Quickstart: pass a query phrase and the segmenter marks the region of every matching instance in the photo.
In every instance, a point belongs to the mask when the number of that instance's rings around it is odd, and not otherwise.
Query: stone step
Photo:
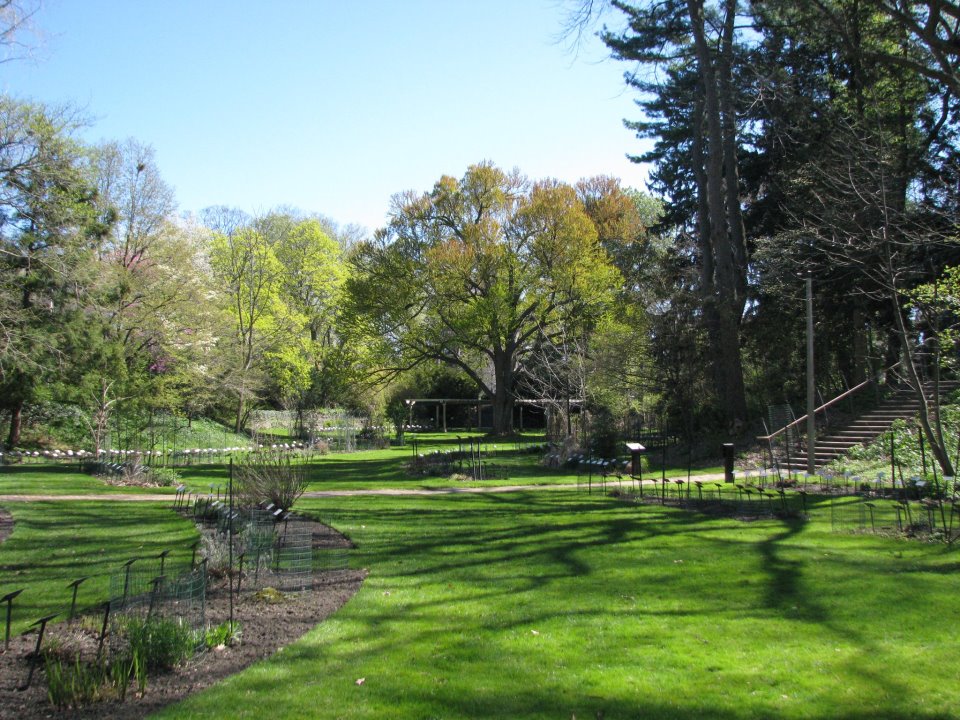
[[[851,448],[874,441],[879,436],[887,432],[896,420],[911,418],[920,410],[921,404],[913,390],[903,389],[895,392],[874,408],[865,412],[842,429],[818,438],[814,456],[816,466],[820,467],[846,454]],[[781,464],[782,468],[802,472],[806,472],[806,453],[802,453],[790,458],[790,462]],[[960,387],[960,381],[943,381],[940,386],[941,395]],[[928,398],[933,399],[933,385],[929,383],[924,386]]]

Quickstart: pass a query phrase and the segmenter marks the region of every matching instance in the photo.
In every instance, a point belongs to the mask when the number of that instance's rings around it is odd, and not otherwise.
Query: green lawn
[[[125,487],[110,485],[98,478],[81,472],[76,464],[62,465],[40,463],[34,464],[0,466],[0,495],[73,495],[138,494],[175,493],[174,488],[155,488]]]
[[[276,656],[158,716],[169,718],[237,717],[258,717],[269,707],[272,718],[760,718],[943,718],[960,716],[956,590],[957,554],[941,546],[864,536],[830,535],[828,522],[764,520],[746,523],[651,506],[629,506],[612,499],[570,491],[404,498],[356,497],[304,502],[302,507],[333,523],[355,539],[354,563],[371,571],[360,593],[334,617]]]
[[[414,444],[410,441],[406,446],[316,456],[309,461],[309,491],[364,490],[385,488],[434,489],[453,487],[489,487],[503,485],[577,484],[578,471],[567,468],[552,469],[542,465],[543,452],[530,452],[528,442],[517,448],[516,443],[484,443],[482,454],[485,470],[491,474],[482,480],[451,480],[449,475],[414,475],[407,469],[414,457]],[[201,465],[181,469],[183,480],[194,492],[209,492],[210,485],[224,485],[226,481],[226,467],[218,465]],[[456,450],[458,446],[455,434],[430,433],[418,436],[416,449],[419,454],[428,454],[436,450]],[[667,468],[666,477],[686,477],[686,467]],[[694,468],[695,473],[722,472],[722,468],[711,465],[701,465]],[[454,473],[468,473],[469,459],[453,466]],[[661,477],[660,466],[654,462],[654,469],[645,473],[645,478]],[[585,469],[578,479],[584,483],[588,480]]]
[[[14,533],[0,545],[0,596],[23,588],[13,605],[12,630],[15,635],[40,617],[54,613],[62,613],[57,621],[66,619],[71,600],[70,583],[84,576],[91,577],[78,588],[78,608],[89,608],[109,598],[110,576],[122,573],[122,563],[132,558],[139,558],[134,566],[137,570],[158,564],[157,555],[166,550],[171,550],[165,561],[166,568],[189,565],[191,555],[190,546],[199,536],[193,523],[174,514],[167,504],[89,501],[55,502],[12,502],[5,507],[14,515]],[[6,604],[2,615],[5,622]]]
[[[543,438],[535,435],[523,436],[519,445],[515,442],[484,443],[482,454],[485,470],[491,475],[482,480],[451,480],[450,475],[417,475],[407,471],[416,449],[419,454],[428,454],[437,450],[456,450],[458,446],[457,433],[407,433],[407,445],[383,449],[315,456],[308,462],[309,491],[403,488],[488,487],[502,485],[574,484],[587,481],[587,473],[566,468],[552,469],[542,465],[543,452],[532,452],[528,449]],[[174,493],[174,487],[146,488],[113,486],[79,471],[78,464],[60,465],[45,463],[0,466],[0,494],[64,495],[77,494]],[[221,463],[198,463],[177,468],[181,482],[193,493],[223,493],[228,483],[228,465]],[[645,478],[661,477],[659,458],[653,458],[653,469],[645,471]],[[667,477],[686,477],[687,467],[673,467],[666,470]],[[710,473],[722,471],[718,466],[701,465],[694,468],[694,473]],[[462,467],[455,463],[454,472],[468,473],[469,460],[465,460]],[[461,432],[460,438],[480,438],[481,434]],[[241,452],[236,461],[241,462],[247,455]]]

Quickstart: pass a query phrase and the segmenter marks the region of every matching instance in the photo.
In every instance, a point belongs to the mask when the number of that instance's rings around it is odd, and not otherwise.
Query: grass
[[[0,494],[23,495],[73,495],[138,494],[175,493],[174,488],[148,488],[132,486],[126,487],[109,485],[98,478],[81,472],[75,464],[65,465],[43,464],[12,465],[0,466]]]
[[[520,436],[520,441],[483,443],[483,459],[488,473],[493,468],[492,476],[479,481],[452,480],[449,476],[420,476],[409,474],[407,467],[414,455],[414,446],[419,454],[458,449],[458,435],[454,433],[407,433],[407,445],[382,449],[316,456],[310,460],[309,487],[310,491],[353,490],[380,488],[436,489],[450,487],[490,487],[500,485],[577,484],[578,471],[567,468],[551,469],[542,465],[542,452],[533,452],[527,449],[542,442],[542,436],[530,433]],[[174,494],[174,488],[148,488],[112,486],[81,472],[77,464],[61,465],[45,463],[0,466],[0,494],[56,495],[79,494],[91,495],[125,493]],[[228,483],[228,465],[219,462],[191,464],[176,468],[181,482],[194,494],[223,493]],[[644,469],[644,476],[650,479],[661,476],[659,458],[653,458],[652,468]],[[723,471],[720,467],[702,464],[694,468],[694,473],[713,473]],[[684,477],[687,471],[686,467],[673,467],[666,470],[667,477]],[[483,438],[480,433],[459,432],[459,438]]]
[[[234,717],[256,717],[268,706],[274,718],[608,718],[938,718],[957,717],[960,693],[956,679],[956,553],[944,547],[874,537],[830,534],[828,522],[764,520],[746,523],[653,506],[638,508],[606,497],[570,492],[419,497],[353,497],[304,502],[302,506],[345,530],[358,545],[353,560],[371,571],[360,593],[332,618],[271,659],[158,715],[167,719],[221,717],[226,706]]]
[[[539,438],[530,435],[519,446],[514,442],[484,443],[483,461],[491,476],[481,480],[456,481],[445,475],[411,475],[406,468],[414,457],[414,446],[419,454],[428,454],[434,451],[458,450],[457,436],[453,434],[432,433],[408,434],[408,444],[382,449],[317,456],[310,460],[309,491],[358,490],[377,488],[437,489],[451,487],[489,487],[504,485],[577,484],[579,472],[568,468],[550,469],[542,464],[542,453],[527,450]],[[182,481],[195,492],[208,493],[211,484],[225,486],[227,477],[225,467],[217,465],[199,465],[181,469]],[[722,473],[722,467],[702,463],[694,468],[695,473]],[[667,477],[686,477],[687,467],[671,467],[666,470]],[[651,469],[643,471],[646,478],[661,477],[660,465],[656,461]],[[465,460],[462,467],[454,462],[454,471],[468,472],[470,460]],[[415,437],[416,447],[411,440]]]
[[[14,516],[15,525],[12,535],[0,545],[0,596],[19,589],[24,590],[13,602],[12,631],[16,635],[40,617],[54,613],[62,613],[57,622],[67,618],[73,593],[67,585],[83,576],[90,576],[78,589],[77,609],[94,607],[109,597],[111,575],[120,573],[122,563],[131,558],[141,558],[133,567],[139,569],[157,564],[156,556],[166,549],[172,550],[164,563],[167,569],[190,563],[190,546],[199,535],[192,523],[177,516],[165,504],[87,501],[60,502],[48,501],[11,503],[6,506]],[[3,605],[3,621],[7,608]]]

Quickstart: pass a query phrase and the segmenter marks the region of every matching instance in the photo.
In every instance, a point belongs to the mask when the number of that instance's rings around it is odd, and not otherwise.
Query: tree
[[[516,172],[507,173],[486,162],[470,167],[460,180],[445,176],[426,194],[409,193],[395,197],[389,225],[368,242],[360,243],[352,260],[355,275],[347,282],[356,317],[362,318],[370,337],[379,338],[386,373],[397,373],[432,359],[461,369],[493,404],[493,433],[511,433],[518,370],[538,342],[595,321],[619,283],[619,276],[599,242],[596,229],[573,187],[553,181],[531,182]]]
[[[4,54],[0,59],[0,63],[21,59],[30,52],[30,44],[24,39],[24,35],[37,34],[31,24],[31,20],[39,8],[39,0],[0,0],[0,50]]]
[[[912,287],[936,276],[945,264],[955,261],[957,136],[952,93],[916,66],[929,60],[905,39],[903,26],[877,3],[838,2],[768,3],[757,16],[757,28],[767,39],[753,57],[758,79],[754,144],[762,154],[751,166],[757,192],[748,223],[756,228],[755,274],[759,281],[754,315],[783,336],[788,307],[802,276],[813,276],[820,296],[818,340],[831,354],[821,353],[818,368],[835,366],[852,384],[866,378],[871,344],[880,350],[884,367],[897,362],[921,403],[920,421],[934,454],[947,474],[953,473],[938,425],[936,402],[924,393],[913,323],[905,302]],[[799,313],[794,312],[793,326],[799,325]]]
[[[95,151],[94,160],[99,200],[107,212],[116,218],[110,240],[100,251],[123,268],[130,268],[144,258],[172,215],[176,208],[173,190],[164,182],[157,167],[153,148],[131,138],[122,144],[115,142],[101,144]]]
[[[601,32],[616,58],[636,63],[626,81],[640,92],[643,119],[626,123],[641,136],[656,139],[653,150],[635,159],[654,163],[650,187],[668,199],[663,227],[674,238],[680,281],[652,306],[668,309],[655,315],[654,328],[677,310],[702,328],[707,344],[698,355],[714,366],[711,381],[717,406],[737,421],[743,363],[749,361],[754,403],[773,393],[790,401],[797,368],[802,369],[802,321],[790,291],[811,268],[819,270],[822,376],[842,375],[851,385],[867,375],[870,336],[880,335],[890,362],[905,341],[900,302],[893,302],[888,288],[907,289],[941,267],[949,254],[938,240],[954,232],[932,217],[956,217],[958,177],[956,75],[957,4],[950,2],[905,3],[898,0],[815,0],[742,3],[732,0],[671,0],[642,2],[581,0],[577,5],[581,30],[600,10],[613,7],[625,18],[626,28]],[[913,244],[885,254],[875,238],[896,217],[897,243]],[[824,237],[846,247],[859,262],[833,263]],[[875,275],[887,256],[905,264],[894,268],[898,283]],[[674,336],[654,332],[654,352],[659,355],[657,344]],[[928,235],[918,227],[938,228]]]
[[[96,280],[93,249],[108,229],[97,217],[94,190],[86,175],[82,148],[69,137],[76,125],[69,111],[53,109],[0,96],[0,382],[4,407],[12,413],[8,445],[19,443],[22,407],[64,379],[64,367],[76,371],[83,366],[85,346],[72,340],[85,333],[91,325],[99,327],[99,315],[87,315],[91,292]]]
[[[214,276],[219,284],[233,326],[230,335],[223,340],[228,359],[221,382],[236,396],[235,432],[243,428],[251,402],[260,396],[267,383],[267,363],[271,353],[282,356],[289,341],[296,342],[298,328],[303,325],[304,318],[285,303],[282,293],[285,280],[284,267],[277,256],[275,243],[271,239],[269,217],[246,227],[240,227],[229,234],[215,233],[210,250],[210,260]]]
[[[339,314],[347,271],[342,248],[324,229],[320,221],[314,218],[298,219],[286,214],[274,214],[268,220],[274,227],[273,240],[277,258],[284,269],[283,296],[289,308],[302,319],[303,329],[298,342],[284,347],[280,365],[291,370],[285,374],[291,380],[280,383],[282,391],[293,398],[298,411],[302,412],[307,406],[322,407],[332,404],[340,393],[342,379],[349,376],[349,363],[345,354],[344,340],[339,327]]]
[[[674,214],[681,232],[690,232],[697,242],[698,295],[707,337],[716,405],[732,430],[746,421],[747,407],[741,351],[741,323],[747,298],[748,253],[742,210],[739,158],[740,148],[738,114],[741,110],[736,81],[736,71],[742,51],[737,24],[740,10],[738,0],[722,0],[708,5],[702,0],[670,0],[637,4],[612,0],[609,4],[625,14],[628,26],[623,32],[604,31],[600,34],[617,59],[638,63],[641,69],[628,75],[628,83],[645,94],[641,104],[651,120],[627,124],[643,135],[659,136],[660,142],[644,160],[672,160],[661,165],[653,180],[667,183],[662,190],[689,212]],[[595,2],[581,3],[580,22],[590,21]],[[676,142],[678,132],[682,137],[682,146]]]

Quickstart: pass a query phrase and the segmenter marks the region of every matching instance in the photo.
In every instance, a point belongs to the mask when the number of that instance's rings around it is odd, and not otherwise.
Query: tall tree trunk
[[[868,336],[865,327],[864,315],[861,307],[857,306],[853,308],[851,323],[851,335],[853,339],[852,346],[853,350],[851,386],[856,386],[867,379],[869,370],[867,359],[869,350],[868,345]]]
[[[7,446],[8,449],[13,448],[18,446],[20,442],[22,426],[22,414],[24,403],[20,399],[11,409],[11,414],[10,423]]]
[[[238,397],[237,406],[237,411],[235,421],[234,432],[238,434],[241,433],[243,427],[244,405],[244,389],[242,388]]]
[[[499,436],[509,435],[513,433],[514,386],[514,370],[513,366],[514,358],[511,352],[501,350],[494,353],[495,388],[491,398],[493,419],[492,428],[492,434]]]
[[[706,38],[703,0],[686,0],[703,90],[703,123],[706,141],[701,143],[705,177],[706,203],[700,202],[701,212],[707,212],[706,224],[701,216],[699,223],[700,231],[708,233],[709,241],[701,238],[701,246],[712,250],[714,272],[713,283],[704,287],[704,313],[711,344],[716,393],[731,431],[747,420],[747,412],[740,344],[740,324],[743,306],[744,268],[739,266],[741,255],[745,263],[745,250],[738,246],[737,233],[742,237],[743,229],[738,194],[735,150],[725,157],[725,147],[735,147],[735,136],[724,141],[724,114],[721,108],[721,72],[725,66],[729,73],[729,56],[722,65],[716,61]],[[728,0],[727,13],[736,13],[736,0]],[[731,108],[726,115],[732,115],[732,99],[728,97],[724,100]],[[732,35],[728,46],[723,48],[724,53],[732,52]],[[730,192],[725,192],[725,161],[728,166],[726,181]],[[735,135],[735,123],[727,134]]]

